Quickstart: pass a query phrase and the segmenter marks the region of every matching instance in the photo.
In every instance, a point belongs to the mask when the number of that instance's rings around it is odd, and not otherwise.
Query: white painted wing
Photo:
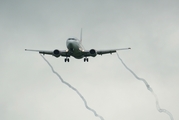
[[[127,50],[132,48],[122,48],[120,49],[116,49],[102,50],[94,50],[96,49],[86,50],[82,51],[83,56],[87,57],[90,56],[95,57],[97,55],[109,54],[110,52],[110,54],[114,53],[119,50]]]
[[[120,48],[122,49],[117,49],[103,50],[98,50],[96,51],[98,55],[101,55],[110,53],[111,54],[116,52],[120,50],[128,50],[132,48]]]
[[[35,50],[29,49],[25,49],[25,51],[29,51],[38,52],[41,54],[46,55],[44,54],[51,55],[57,57],[63,56],[64,57],[69,57],[70,56],[67,50],[57,50],[57,49],[52,51],[42,50]]]

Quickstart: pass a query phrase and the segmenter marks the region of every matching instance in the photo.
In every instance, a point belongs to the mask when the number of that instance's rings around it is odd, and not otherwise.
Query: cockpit
[[[68,38],[68,40],[78,40],[75,38]]]

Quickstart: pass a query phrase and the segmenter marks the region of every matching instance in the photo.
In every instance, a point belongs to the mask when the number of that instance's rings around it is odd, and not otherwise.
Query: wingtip
[[[127,49],[132,49],[130,47]]]
[[[25,49],[25,51],[29,51],[29,49]]]

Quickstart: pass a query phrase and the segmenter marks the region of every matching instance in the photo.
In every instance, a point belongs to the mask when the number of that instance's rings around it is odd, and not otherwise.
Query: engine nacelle
[[[56,57],[60,57],[60,51],[57,49],[56,48],[53,52],[53,55]]]
[[[92,49],[89,51],[91,56],[94,57],[98,54],[97,53],[95,49]]]

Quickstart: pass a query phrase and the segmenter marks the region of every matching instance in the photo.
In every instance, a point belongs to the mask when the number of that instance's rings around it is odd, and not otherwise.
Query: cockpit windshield
[[[68,38],[68,40],[76,40],[76,38]]]

